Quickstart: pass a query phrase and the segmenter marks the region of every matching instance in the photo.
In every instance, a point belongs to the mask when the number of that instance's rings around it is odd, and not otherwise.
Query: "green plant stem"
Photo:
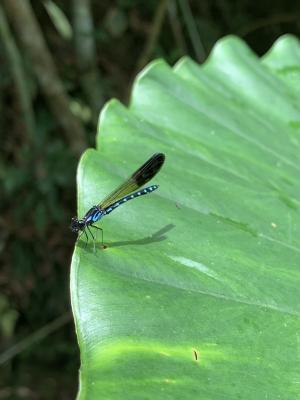
[[[14,345],[5,351],[0,355],[0,365],[5,363],[10,360],[17,355],[26,350],[34,344],[44,339],[51,334],[59,329],[63,326],[68,323],[72,320],[72,315],[69,311],[41,328]]]
[[[139,59],[137,63],[135,75],[146,65],[150,58],[161,31],[162,26],[167,9],[168,0],[161,0],[158,5],[153,21],[151,30],[146,42],[145,46]]]
[[[5,48],[8,62],[9,62],[11,72],[15,85],[24,122],[26,135],[26,142],[31,141],[34,135],[35,129],[35,121],[32,107],[30,91],[28,84],[28,77],[27,77],[22,64],[22,59],[10,29],[4,12],[1,3],[0,5],[0,35],[2,38],[2,42]]]
[[[178,0],[178,2],[182,12],[190,37],[195,53],[197,59],[201,64],[206,58],[206,54],[202,41],[198,32],[197,27],[190,8],[189,1],[187,0]]]
[[[95,125],[97,124],[99,113],[104,103],[104,98],[101,83],[101,77],[97,65],[96,46],[94,38],[94,29],[91,8],[90,0],[73,0],[72,4],[73,8],[73,14],[74,36],[76,55],[76,60],[79,72],[79,78],[82,89],[92,111],[92,118]]]

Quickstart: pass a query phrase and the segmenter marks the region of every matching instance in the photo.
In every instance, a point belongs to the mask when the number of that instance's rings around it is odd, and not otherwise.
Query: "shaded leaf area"
[[[92,243],[86,244],[80,239],[73,255],[71,277],[72,302],[81,354],[81,385],[79,398],[182,399],[198,398],[217,399],[241,398],[245,399],[270,398],[296,399],[298,391],[296,333],[299,327],[299,226],[298,222],[299,194],[299,86],[294,85],[295,71],[300,69],[299,43],[293,36],[283,36],[261,61],[242,41],[234,37],[225,38],[215,46],[207,62],[202,67],[185,57],[172,69],[162,61],[155,61],[143,71],[135,82],[129,110],[113,99],[101,113],[96,150],[88,150],[81,160],[78,172],[78,193],[79,215],[83,214],[125,178],[149,156],[158,150],[166,153],[166,164],[153,182],[161,185],[156,193],[119,208],[101,223],[108,249],[100,250],[100,236],[94,253]],[[284,63],[279,54],[286,54]]]

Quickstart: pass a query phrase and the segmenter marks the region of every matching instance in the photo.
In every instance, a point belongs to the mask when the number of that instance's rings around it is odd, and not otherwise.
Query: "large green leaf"
[[[119,208],[101,222],[108,248],[103,250],[79,241],[73,255],[71,275],[72,303],[81,355],[80,399],[288,399],[299,398],[297,335],[299,325],[299,226],[298,222],[299,192],[299,140],[300,114],[299,110],[300,44],[294,37],[286,36],[279,39],[262,61],[240,40],[234,37],[225,38],[217,44],[207,62],[202,67],[185,57],[172,69],[164,61],[155,61],[144,70],[136,80],[129,110],[113,99],[101,113],[96,150],[88,150],[81,159],[78,171],[78,200],[80,216],[118,185],[153,153],[159,151],[166,153],[166,163],[153,182],[161,185],[154,194],[133,201]]]

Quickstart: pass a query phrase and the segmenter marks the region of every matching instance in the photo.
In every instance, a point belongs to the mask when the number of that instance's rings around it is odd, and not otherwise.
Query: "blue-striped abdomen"
[[[114,210],[116,208],[130,200],[131,200],[137,197],[151,193],[157,189],[158,187],[158,185],[153,185],[148,187],[147,187],[133,193],[124,197],[110,205],[104,210],[104,215],[108,214]]]

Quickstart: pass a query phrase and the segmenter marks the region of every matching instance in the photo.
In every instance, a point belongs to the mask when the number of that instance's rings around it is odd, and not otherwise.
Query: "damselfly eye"
[[[70,228],[72,232],[78,232],[80,228],[78,219],[75,217],[73,217],[71,221],[71,223]]]

